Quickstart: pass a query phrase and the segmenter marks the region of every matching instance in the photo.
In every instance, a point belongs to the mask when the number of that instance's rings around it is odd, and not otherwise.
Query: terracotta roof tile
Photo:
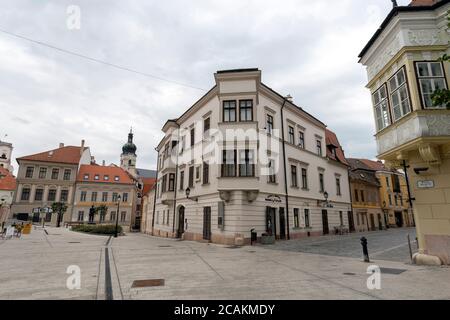
[[[143,187],[143,195],[144,195],[148,194],[153,187],[156,181],[156,178],[143,178],[142,181],[144,186]]]
[[[0,167],[0,190],[4,190],[13,191],[16,189],[16,179],[9,171],[4,168]]]
[[[81,147],[73,146],[64,147],[36,154],[17,158],[17,161],[24,160],[44,162],[60,163],[73,164],[78,164],[80,160],[81,156]]]
[[[334,160],[342,163],[346,165],[348,165],[344,152],[335,133],[330,130],[326,129],[325,131],[326,135],[327,155],[327,157]],[[337,152],[333,153],[333,148]]]
[[[107,166],[91,165],[81,165],[77,177],[77,182],[101,183],[122,184],[133,184],[134,182],[131,176],[123,169],[114,165]],[[94,179],[98,175],[98,180]],[[108,180],[105,180],[105,176],[107,176]],[[84,179],[86,175],[87,179]],[[115,178],[118,177],[118,180]]]

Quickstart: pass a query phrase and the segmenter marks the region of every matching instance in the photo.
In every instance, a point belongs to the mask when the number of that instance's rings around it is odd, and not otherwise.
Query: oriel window
[[[224,101],[223,104],[223,122],[235,122],[236,120],[236,101]]]
[[[380,131],[385,128],[391,124],[389,113],[388,101],[387,96],[386,86],[385,84],[373,93],[372,98],[375,111],[375,117],[376,121],[377,131]]]
[[[420,91],[422,102],[423,108],[445,108],[445,105],[435,106],[433,105],[431,97],[435,90],[440,89],[447,89],[447,84],[444,75],[443,67],[441,62],[417,62],[416,65],[417,75],[420,87]]]
[[[253,121],[253,100],[241,100],[239,101],[240,107],[240,121],[244,122]]]

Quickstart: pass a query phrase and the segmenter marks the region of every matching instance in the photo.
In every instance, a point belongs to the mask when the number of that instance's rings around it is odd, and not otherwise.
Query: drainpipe
[[[153,208],[152,219],[152,235],[154,235],[154,226],[155,216],[156,204],[158,189],[158,183],[159,169],[160,171],[159,164],[160,163],[159,156],[159,152],[156,148],[154,149],[158,152],[157,159],[157,171],[155,185],[156,183],[155,191]]]
[[[177,193],[178,183],[178,164],[179,154],[180,134],[180,124],[176,123],[178,128],[178,139],[176,151],[176,163],[175,172],[174,191],[174,196],[173,215],[173,227],[172,232],[174,235],[175,231],[175,226],[176,206]]]
[[[350,166],[347,167],[348,181],[349,191],[350,199],[350,203],[351,213],[353,225],[354,232],[356,232],[355,219],[354,220],[353,206],[353,202],[351,186],[350,177],[350,170],[351,170]],[[350,226],[349,227],[350,229]]]
[[[285,97],[281,108],[281,118],[282,138],[282,145],[284,169],[285,194],[286,208],[286,217],[287,235],[287,239],[290,240],[289,219],[289,212],[288,193],[287,176],[286,157],[285,142],[284,121],[284,117],[283,110],[285,106],[287,100]]]

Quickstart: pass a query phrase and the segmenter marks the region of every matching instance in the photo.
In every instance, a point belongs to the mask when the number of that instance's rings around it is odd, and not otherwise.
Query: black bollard
[[[367,239],[364,237],[360,238],[361,244],[363,248],[364,262],[365,262],[369,263],[370,261],[368,252],[367,243]]]

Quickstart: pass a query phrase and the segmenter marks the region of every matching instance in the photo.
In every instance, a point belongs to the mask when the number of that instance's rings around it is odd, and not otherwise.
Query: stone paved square
[[[114,239],[107,244],[108,237],[89,235],[73,232],[63,228],[46,228],[48,235],[40,227],[19,239],[0,240],[0,299],[106,299],[105,270],[109,269],[111,277],[112,298],[117,299],[241,299],[252,300],[285,299],[450,299],[450,283],[441,279],[450,279],[450,268],[417,266],[408,263],[402,246],[397,248],[402,252],[396,259],[397,249],[388,249],[401,245],[407,233],[413,230],[391,230],[382,235],[375,233],[366,235],[374,245],[373,250],[381,253],[373,256],[373,263],[379,267],[407,270],[400,274],[381,274],[381,290],[369,290],[366,285],[368,264],[363,262],[357,252],[357,239],[361,234],[348,236],[344,238],[325,237],[278,243],[272,246],[248,246],[237,248],[226,246],[151,237],[143,234],[133,233]],[[81,269],[81,290],[67,290],[66,281],[69,276],[66,272],[69,265],[78,265]],[[134,280],[165,279],[165,286],[138,288],[131,288]],[[332,251],[347,242],[356,242],[346,253],[341,249],[333,256]],[[109,266],[105,265],[105,252],[107,248],[110,261]]]

